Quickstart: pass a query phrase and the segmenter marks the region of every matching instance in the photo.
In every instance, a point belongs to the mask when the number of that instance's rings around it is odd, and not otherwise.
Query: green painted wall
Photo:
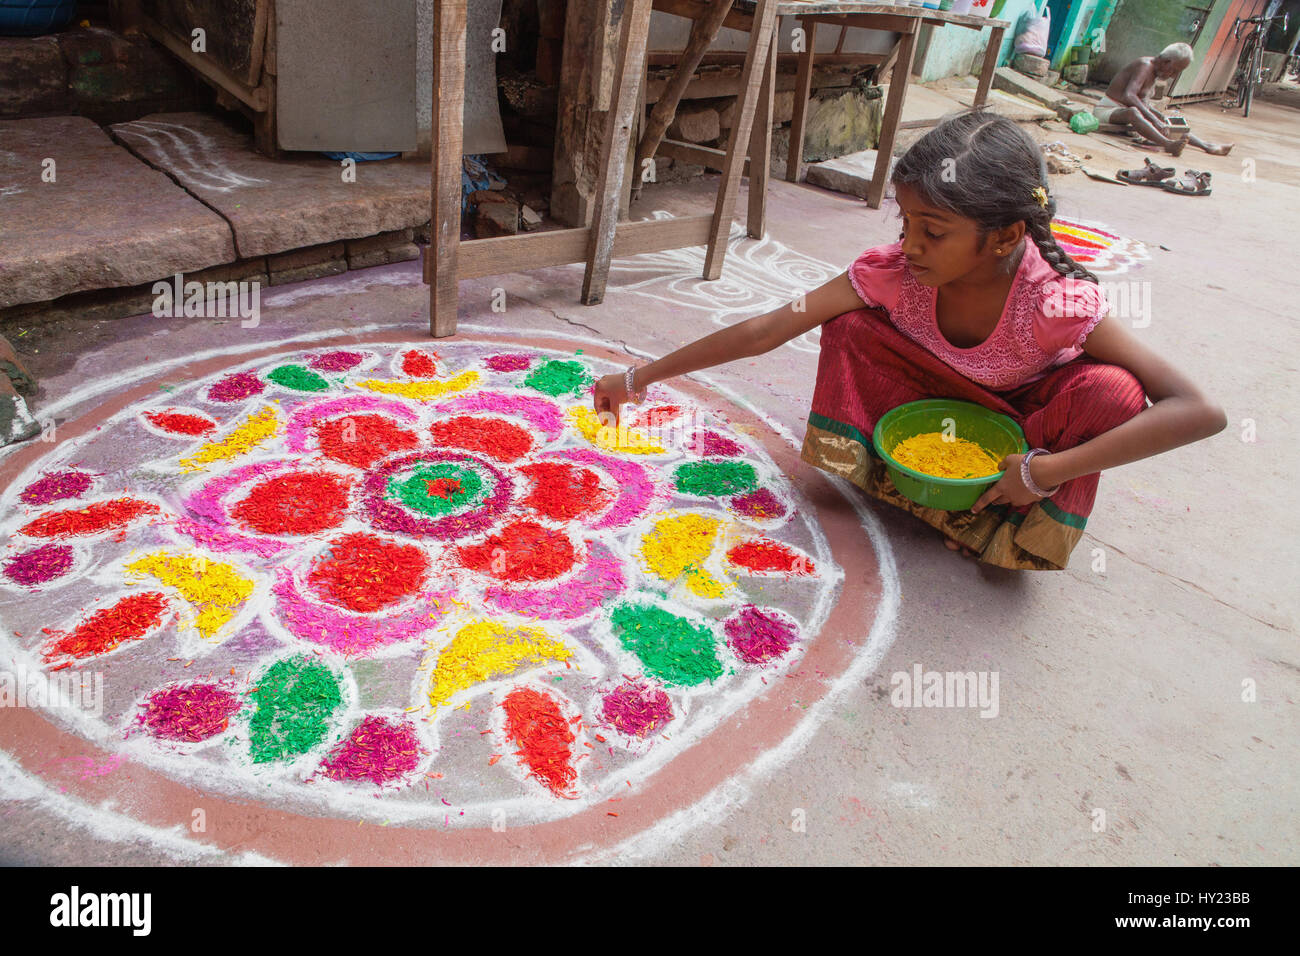
[[[1157,54],[1170,43],[1191,41],[1189,5],[1209,6],[1213,3],[1215,9],[1210,14],[1211,21],[1200,33],[1207,44],[1228,5],[1227,0],[1119,0],[1106,34],[1106,52],[1095,59],[1089,75],[1090,81],[1107,82],[1126,65],[1139,57]]]

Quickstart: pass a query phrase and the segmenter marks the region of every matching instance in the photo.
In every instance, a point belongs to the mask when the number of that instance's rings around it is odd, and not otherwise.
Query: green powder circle
[[[754,490],[758,483],[757,475],[752,465],[745,462],[717,462],[691,462],[680,466],[674,471],[675,488],[680,492],[700,496],[723,496],[740,494]]]
[[[250,753],[255,764],[291,758],[308,752],[326,737],[329,718],[342,702],[338,680],[327,666],[302,658],[279,660],[264,672],[250,696],[256,708],[250,720]]]
[[[268,379],[286,388],[307,392],[320,392],[329,388],[329,382],[322,376],[300,365],[290,365],[279,366],[267,375]]]
[[[395,476],[389,480],[385,495],[412,510],[436,518],[477,504],[485,498],[490,490],[477,470],[451,462],[439,462],[418,466],[405,477]],[[462,490],[445,497],[430,494],[428,483],[440,478],[454,479],[459,482]]]
[[[549,360],[530,373],[524,380],[524,384],[552,396],[557,396],[570,393],[577,394],[594,380],[582,363],[570,360]]]
[[[649,674],[673,685],[694,686],[707,681],[711,682],[722,674],[723,668],[716,655],[716,642],[711,630],[653,605],[623,603],[612,609],[611,618],[623,646],[637,656]]]

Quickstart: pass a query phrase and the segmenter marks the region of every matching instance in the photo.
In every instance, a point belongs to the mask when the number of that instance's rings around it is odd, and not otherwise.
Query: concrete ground
[[[1194,198],[1088,180],[1080,173],[1052,178],[1062,215],[1105,225],[1148,244],[1152,258],[1125,278],[1150,284],[1151,321],[1136,333],[1186,371],[1229,413],[1229,429],[1206,442],[1106,473],[1084,538],[1066,572],[1029,574],[984,569],[945,550],[937,534],[901,512],[870,502],[898,566],[902,593],[894,644],[875,674],[840,697],[832,715],[793,759],[708,820],[662,843],[633,846],[622,860],[691,865],[781,864],[1296,864],[1298,854],[1296,699],[1300,691],[1295,574],[1299,525],[1291,504],[1297,390],[1293,276],[1300,248],[1290,216],[1300,205],[1296,108],[1265,100],[1247,121],[1210,103],[1185,110],[1194,130],[1238,145],[1223,159],[1188,150],[1175,165],[1214,172],[1212,197]],[[108,393],[118,371],[211,349],[373,324],[425,330],[428,295],[412,262],[269,290],[257,330],[217,321],[133,319],[2,329],[43,382],[35,412],[85,383],[102,380]],[[581,271],[571,266],[462,283],[460,321],[468,328],[575,333],[654,358],[715,329],[709,313],[626,290],[629,262],[621,262],[602,306],[578,305]],[[226,862],[219,858],[135,842],[108,817],[36,792],[0,763],[0,860],[35,863]],[[725,273],[744,283],[743,259],[761,263],[775,242],[839,270],[869,246],[894,240],[898,227],[888,206],[875,212],[851,197],[777,181],[769,195],[770,242],[738,241]],[[801,438],[816,368],[816,350],[785,346],[760,358],[711,370],[704,376],[753,403]],[[993,671],[999,675],[1000,711],[993,720],[968,709],[902,709],[890,705],[890,675],[916,665],[935,671]],[[1034,135],[1063,141],[1106,171],[1140,166],[1145,154],[1114,139],[1074,136],[1059,122]],[[715,178],[648,188],[632,216],[707,209]],[[506,313],[490,310],[494,287],[507,290]],[[806,288],[792,273],[787,298]]]

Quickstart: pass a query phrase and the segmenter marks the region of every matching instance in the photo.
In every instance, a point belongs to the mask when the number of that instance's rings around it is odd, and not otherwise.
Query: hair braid
[[[1043,259],[1062,276],[1099,283],[1097,276],[1079,264],[1060,246],[1051,229],[1051,223],[1055,207],[1055,200],[1050,200],[1047,209],[1042,210],[1041,215],[1025,218],[1027,235],[1034,241]]]

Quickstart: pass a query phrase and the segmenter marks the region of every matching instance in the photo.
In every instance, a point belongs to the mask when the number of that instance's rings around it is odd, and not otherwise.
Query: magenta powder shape
[[[604,719],[618,731],[629,736],[642,737],[658,732],[673,719],[672,705],[668,696],[661,688],[644,681],[626,681],[604,696],[602,711]]]
[[[286,445],[291,451],[304,452],[308,450],[312,427],[322,419],[354,413],[386,412],[411,423],[418,420],[418,414],[399,402],[366,396],[352,396],[297,407],[291,415],[286,430]]]
[[[777,615],[750,604],[743,607],[723,623],[728,644],[740,659],[750,664],[763,664],[785,655],[797,638],[797,628]]]
[[[411,639],[435,627],[444,613],[441,605],[448,604],[455,595],[454,591],[425,593],[422,600],[399,614],[386,616],[344,612],[309,601],[298,588],[291,571],[285,566],[276,570],[277,581],[272,590],[278,599],[277,616],[290,632],[297,637],[348,656],[363,656],[385,646]]]
[[[228,721],[242,706],[238,695],[217,685],[196,683],[168,687],[153,693],[142,707],[142,712],[137,719],[152,736],[161,739],[192,743],[208,739],[224,731]]]
[[[50,543],[7,559],[4,566],[5,575],[14,582],[24,586],[33,586],[45,583],[63,575],[73,566],[73,549],[67,545]]]
[[[417,768],[423,752],[414,727],[408,720],[394,722],[379,716],[365,716],[346,741],[335,747],[322,762],[321,771],[325,776],[336,781],[349,780],[368,780],[380,786],[409,774]]]
[[[498,372],[513,372],[528,369],[532,363],[532,357],[525,354],[499,354],[490,357],[484,362],[489,369]]]
[[[589,449],[563,449],[541,454],[539,458],[561,458],[602,469],[614,479],[619,489],[619,497],[596,524],[589,526],[596,530],[626,526],[648,511],[656,496],[656,485],[647,475],[646,468],[636,463],[607,456]]]
[[[769,488],[760,488],[752,492],[733,497],[728,502],[734,512],[744,517],[759,519],[773,519],[785,516],[788,512],[785,505]]]
[[[518,415],[545,434],[549,442],[560,438],[564,428],[562,412],[556,404],[544,399],[527,396],[515,396],[497,392],[483,391],[459,397],[437,405],[434,410],[440,414],[455,414],[484,411]]]
[[[265,389],[265,385],[255,374],[242,372],[229,374],[210,387],[207,394],[208,400],[221,403],[231,403],[240,401],[262,393]]]
[[[744,447],[735,441],[714,431],[702,431],[694,434],[690,449],[696,454],[706,457],[734,457],[740,455],[745,451]]]
[[[272,539],[254,537],[233,533],[211,525],[182,517],[175,524],[176,530],[192,539],[195,543],[222,553],[239,552],[252,553],[267,559],[289,546],[287,543]]]
[[[587,563],[568,581],[550,588],[509,589],[498,586],[490,586],[486,589],[485,600],[502,610],[520,615],[550,620],[578,618],[599,607],[606,601],[623,590],[626,584],[619,562],[604,545],[593,541]]]
[[[309,367],[318,371],[337,372],[345,372],[361,364],[365,356],[360,352],[341,350],[324,353],[313,358],[309,363]]]
[[[477,456],[455,451],[425,451],[389,460],[371,474],[364,483],[365,506],[373,527],[382,530],[415,536],[426,536],[447,540],[454,540],[480,533],[492,525],[512,505],[511,483],[502,471]],[[474,510],[433,519],[417,517],[385,497],[388,481],[392,475],[418,463],[434,463],[443,461],[468,464],[485,470],[494,479],[494,489]]]
[[[87,473],[73,470],[46,474],[25,488],[19,495],[19,499],[25,503],[35,505],[43,505],[54,501],[79,497],[91,487],[93,476]]]

